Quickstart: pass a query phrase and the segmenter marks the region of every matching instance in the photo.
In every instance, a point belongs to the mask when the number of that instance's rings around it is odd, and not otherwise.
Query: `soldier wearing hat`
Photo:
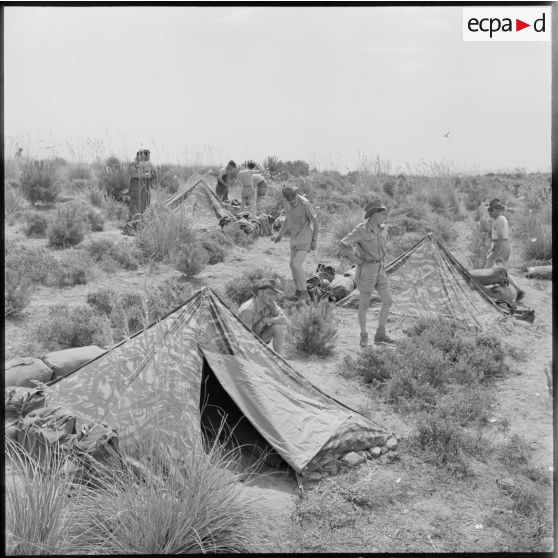
[[[238,316],[242,323],[247,327],[266,344],[272,341],[275,352],[281,354],[282,349],[285,338],[285,327],[287,324],[287,320],[283,312],[276,302],[276,293],[283,294],[275,285],[273,281],[260,281],[254,288],[254,296],[250,299],[241,305],[238,311]]]
[[[134,162],[129,165],[130,182],[129,191],[129,212],[128,223],[138,220],[139,217],[145,210],[150,203],[151,188],[153,180],[156,176],[156,172],[150,161],[150,151],[147,149],[142,149],[137,152]]]
[[[386,208],[378,199],[369,203],[365,208],[365,220],[339,241],[338,245],[342,253],[356,264],[355,281],[360,292],[358,316],[360,327],[360,347],[366,347],[368,343],[368,335],[366,327],[367,312],[373,289],[378,292],[382,303],[379,315],[378,325],[374,340],[374,344],[394,344],[394,340],[388,336],[385,330],[389,311],[392,301],[387,274],[385,273],[384,261],[386,253],[387,235],[383,225],[386,213]]]
[[[510,230],[508,220],[503,214],[505,210],[505,206],[497,197],[489,202],[488,208],[488,212],[493,221],[491,232],[491,245],[488,252],[485,269],[500,265],[507,270],[509,266],[511,253],[509,243]],[[517,290],[516,301],[519,301],[524,298],[525,293],[508,273],[508,277],[510,284]]]
[[[223,202],[228,202],[229,186],[234,181],[237,166],[234,160],[230,160],[225,167],[221,168],[219,172],[217,177],[216,194],[219,199]]]
[[[277,236],[271,238],[275,243],[279,242],[286,230],[289,230],[291,251],[290,258],[290,266],[296,291],[293,299],[297,300],[307,295],[306,286],[306,275],[303,265],[308,252],[316,249],[319,227],[317,215],[309,201],[298,193],[298,187],[285,185],[281,190],[285,201],[284,206],[286,218]]]

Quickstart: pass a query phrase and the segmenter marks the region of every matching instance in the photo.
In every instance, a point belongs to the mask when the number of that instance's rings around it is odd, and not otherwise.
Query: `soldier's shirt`
[[[493,220],[491,235],[491,239],[494,241],[502,239],[503,240],[507,240],[509,237],[509,225],[508,221],[506,217],[501,215]]]
[[[297,248],[309,250],[313,235],[312,220],[317,218],[316,213],[308,200],[302,196],[297,194],[294,204],[285,201],[284,206],[287,224],[290,232],[290,242],[291,248]]]
[[[387,244],[387,231],[382,224],[377,232],[369,226],[367,222],[363,222],[358,225],[340,241],[344,244],[353,247],[355,251],[355,255],[365,262],[372,262],[385,259]]]
[[[131,178],[146,180],[150,180],[154,174],[154,168],[152,164],[148,161],[142,161],[130,164],[129,169]]]
[[[259,335],[266,326],[261,322],[265,318],[273,318],[283,316],[283,312],[276,302],[274,301],[270,304],[263,304],[257,297],[253,297],[241,305],[238,311],[238,317],[244,325],[250,329],[254,334]]]
[[[247,169],[239,171],[238,176],[239,182],[240,180],[242,190],[241,195],[244,196],[250,196],[254,193],[253,180],[253,175],[257,173],[257,170]]]

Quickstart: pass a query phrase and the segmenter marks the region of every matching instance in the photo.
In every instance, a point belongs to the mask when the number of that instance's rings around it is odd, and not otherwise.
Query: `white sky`
[[[5,7],[5,65],[4,98],[6,146],[10,157],[17,142],[32,156],[60,155],[72,159],[92,159],[95,153],[131,158],[140,145],[151,148],[153,162],[220,164],[231,158],[239,162],[275,155],[282,159],[305,159],[324,168],[355,169],[362,155],[390,160],[393,171],[426,161],[448,162],[458,170],[486,171],[519,168],[544,171],[550,170],[551,84],[551,42],[462,42],[462,7],[327,7],[309,8],[263,7]],[[442,137],[450,129],[450,140]]]

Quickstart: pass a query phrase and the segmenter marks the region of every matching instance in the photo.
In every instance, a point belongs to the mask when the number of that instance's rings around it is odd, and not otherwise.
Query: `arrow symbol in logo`
[[[516,18],[516,31],[519,31],[524,29],[530,26],[530,24],[526,23],[525,22],[521,20]]]

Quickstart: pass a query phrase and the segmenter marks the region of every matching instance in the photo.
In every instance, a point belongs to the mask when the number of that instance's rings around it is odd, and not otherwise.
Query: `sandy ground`
[[[553,410],[547,387],[544,369],[550,366],[552,356],[551,281],[524,279],[516,267],[521,263],[516,256],[511,268],[526,292],[525,304],[537,312],[534,325],[507,318],[496,330],[509,345],[525,354],[523,362],[509,361],[516,372],[496,385],[497,402],[492,413],[496,423],[505,419],[509,420],[511,432],[516,432],[529,441],[534,452],[534,463],[547,469],[553,465]],[[374,421],[404,438],[412,426],[396,415],[377,397],[371,397],[370,389],[355,379],[343,377],[338,373],[339,364],[345,355],[354,356],[358,350],[358,324],[355,310],[337,309],[338,337],[335,354],[326,360],[287,355],[292,364],[310,380],[328,394],[368,416]],[[21,317],[7,322],[5,334],[7,357],[19,353],[33,320],[46,306],[56,303],[76,304],[85,303],[88,292],[101,287],[123,288],[130,287],[145,289],[170,277],[178,279],[180,274],[165,265],[147,267],[138,272],[118,272],[109,276],[101,272],[90,284],[61,289],[55,289],[39,286]],[[457,550],[498,550],[506,547],[480,542],[478,538],[470,537],[471,544],[467,545],[468,535],[462,534],[453,544],[447,536],[443,545],[425,536],[420,544],[410,535],[408,540],[403,536],[407,525],[414,525],[412,532],[416,534],[417,525],[427,522],[431,533],[437,520],[438,530],[444,529],[444,521],[450,516],[464,515],[463,501],[439,500],[439,495],[427,497],[425,493],[415,504],[398,527],[399,531],[383,526],[386,542],[396,537],[398,542],[390,546],[385,542],[374,546],[366,537],[354,547],[360,551],[412,550],[422,552]],[[277,552],[288,550],[291,530],[291,516],[299,491],[294,475],[271,473],[248,483],[247,493],[256,498],[262,524],[269,527],[271,548]],[[235,247],[226,261],[206,268],[196,280],[196,284],[220,288],[230,279],[255,266],[268,268],[288,277],[289,242],[287,238],[277,245],[265,236],[247,248]],[[460,239],[450,248],[460,261],[467,263],[466,248],[470,225],[469,220],[455,223]],[[306,264],[307,272],[313,271],[320,260],[319,252],[309,253]],[[6,226],[6,239],[25,239],[17,226]],[[107,230],[94,235],[122,238],[116,226],[108,224]],[[32,245],[46,245],[46,240],[24,240]],[[328,243],[328,233],[323,233],[320,240],[322,244]],[[375,320],[371,310],[369,320],[372,328]],[[382,474],[389,478],[389,471],[384,467]],[[341,547],[341,551],[353,550]]]

